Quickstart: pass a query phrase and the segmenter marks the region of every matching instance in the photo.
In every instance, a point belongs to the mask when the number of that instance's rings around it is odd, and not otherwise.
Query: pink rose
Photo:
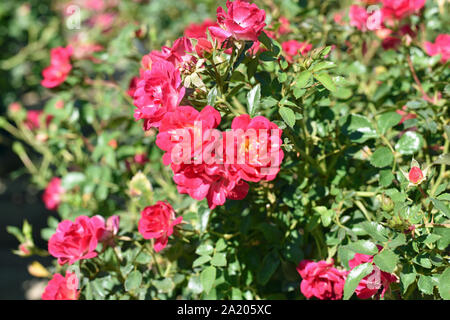
[[[53,234],[48,243],[48,250],[51,255],[57,258],[60,265],[67,263],[72,264],[79,260],[92,258],[97,256],[96,247],[105,230],[105,226],[104,219],[97,216],[90,218],[86,216],[80,216],[75,219],[75,223],[69,220],[65,220],[59,223],[55,234]]]
[[[229,12],[226,12],[221,6],[217,10],[217,19],[220,27],[212,26],[208,28],[211,34],[219,39],[224,40],[232,37],[237,40],[245,40],[256,41],[266,25],[265,22],[265,11],[258,8],[256,4],[251,4],[245,1],[239,0],[227,1],[226,5]]]
[[[179,106],[175,112],[171,112],[166,114],[161,122],[156,141],[157,146],[166,152],[163,156],[163,163],[168,166],[172,161],[173,157],[180,162],[185,159],[190,161],[193,157],[202,155],[204,149],[210,142],[211,129],[216,128],[219,124],[221,120],[220,113],[211,106],[204,107],[201,112],[189,106]],[[176,147],[177,154],[172,154],[172,150]],[[188,151],[191,152],[187,155],[182,155]]]
[[[42,73],[44,79],[41,81],[41,85],[47,88],[53,88],[58,86],[64,82],[72,68],[72,66],[70,63],[70,57],[73,53],[73,49],[70,45],[65,48],[61,47],[51,49],[51,59],[50,66],[44,69]]]
[[[338,300],[342,298],[346,275],[346,272],[337,269],[333,267],[333,259],[330,264],[323,260],[318,262],[314,262],[309,260],[302,260],[297,268],[297,270],[303,279],[300,286],[302,294],[307,298],[315,297],[321,300]]]
[[[305,55],[312,49],[312,45],[305,42],[300,42],[296,40],[290,40],[282,43],[282,49],[286,56],[286,60],[290,63],[294,62],[293,61],[293,58],[299,54],[304,55]]]
[[[197,54],[202,58],[205,52],[212,52],[213,46],[208,39],[207,31],[209,27],[214,26],[218,27],[218,23],[211,21],[213,20],[206,19],[203,23],[199,24],[191,24],[186,28],[184,33],[186,37],[196,39],[197,43],[195,47]],[[223,43],[218,39],[219,45]]]
[[[161,121],[164,115],[168,112],[174,111],[179,105],[184,96],[185,88],[181,86],[181,82],[180,71],[171,63],[165,60],[156,58],[151,64],[151,70],[144,70],[137,84],[136,90],[134,94],[134,103],[137,108],[134,115],[136,120],[144,119],[144,129],[148,130],[152,127],[159,127]]]
[[[381,297],[384,297],[385,292],[389,287],[391,282],[397,282],[398,280],[395,274],[391,274],[380,270],[377,266],[373,265],[374,269],[371,274],[362,279],[358,285],[355,291],[358,298],[363,299],[367,299],[373,296],[378,293],[382,287]],[[364,263],[371,263],[373,260],[373,256],[364,254],[356,253],[353,259],[350,260],[349,263],[351,270],[357,266]],[[378,245],[378,248],[380,251],[382,247]]]
[[[253,118],[246,114],[233,119],[231,127],[234,134],[232,137],[234,141],[225,140],[226,155],[227,163],[232,163],[231,165],[238,173],[243,180],[254,182],[258,182],[262,180],[270,181],[274,179],[279,172],[281,163],[284,157],[284,153],[281,149],[282,139],[281,141],[282,130],[274,123],[262,116],[257,116]]]
[[[353,26],[362,31],[366,31],[367,29],[366,22],[367,24],[368,14],[365,8],[356,5],[352,5],[349,11],[350,25]]]
[[[154,250],[158,252],[165,248],[168,242],[168,238],[173,232],[173,227],[182,222],[182,217],[175,218],[175,213],[172,207],[168,202],[158,201],[155,205],[146,207],[141,213],[141,218],[138,224],[138,230],[145,239],[155,239]]]
[[[440,54],[441,56],[441,61],[442,63],[446,63],[450,58],[450,34],[441,34],[437,36],[437,37],[434,44],[430,42],[425,42],[425,50],[428,55],[433,56]]]
[[[382,10],[383,19],[398,20],[402,19],[420,10],[425,4],[426,0],[382,0],[383,5]]]
[[[177,186],[178,192],[184,194],[188,194],[194,199],[200,201],[206,198],[210,209],[213,209],[217,206],[223,205],[227,199],[234,200],[241,200],[245,198],[249,189],[249,185],[242,180],[236,170],[231,166],[226,166],[222,164],[201,164],[197,165],[193,164],[182,164],[178,165],[172,164],[172,169],[174,173],[173,179]]]
[[[64,190],[61,185],[61,179],[57,177],[54,177],[49,183],[46,188],[43,194],[42,198],[47,209],[50,210],[57,210],[61,201],[61,196],[64,192]]]
[[[67,272],[65,278],[60,274],[55,274],[51,280],[48,283],[42,296],[42,300],[77,300],[79,296],[80,292],[78,291],[78,287],[79,281],[75,273]]]
[[[156,57],[170,62],[178,69],[182,70],[185,69],[189,70],[190,66],[189,67],[190,62],[195,62],[195,58],[190,54],[193,50],[191,42],[187,37],[181,37],[175,41],[172,47],[163,46],[160,51],[155,50],[150,53],[150,57],[152,60]]]

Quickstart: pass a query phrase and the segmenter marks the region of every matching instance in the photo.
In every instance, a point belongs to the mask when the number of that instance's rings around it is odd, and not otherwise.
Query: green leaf
[[[207,104],[211,106],[214,106],[217,96],[218,91],[216,87],[213,87],[209,92],[207,96]]]
[[[345,300],[349,300],[349,299],[353,294],[356,288],[362,279],[368,275],[373,271],[373,267],[371,263],[364,263],[357,266],[350,271],[345,282],[344,289],[344,294],[343,299]]]
[[[64,190],[69,190],[75,187],[80,185],[84,182],[86,178],[84,174],[80,172],[70,172],[63,177],[61,183],[62,188],[66,189]]]
[[[378,120],[378,127],[380,131],[383,135],[391,128],[398,124],[401,120],[402,116],[396,112],[388,112],[383,114],[382,114]]]
[[[218,252],[223,251],[226,247],[227,246],[225,240],[222,238],[221,238],[216,242],[215,249]]]
[[[420,134],[417,133],[413,131],[406,131],[402,136],[395,146],[396,150],[403,155],[411,155],[419,151],[422,147],[422,143],[423,139]]]
[[[369,235],[373,238],[380,242],[384,242],[387,241],[387,236],[388,232],[386,228],[379,224],[375,222],[372,222],[366,221],[359,224],[359,226]]]
[[[391,171],[392,170],[381,170],[380,173],[380,185],[384,187],[388,187],[391,184],[395,177]]]
[[[450,267],[447,267],[445,271],[440,275],[439,279],[439,283],[438,287],[439,293],[442,298],[446,300],[450,300]]]
[[[369,255],[373,255],[377,253],[378,253],[378,249],[376,245],[372,242],[368,240],[358,240],[358,241],[351,243],[347,246],[347,248],[357,253],[359,253]]]
[[[212,266],[209,266],[202,271],[200,275],[200,281],[202,285],[204,291],[207,295],[209,293],[214,283],[216,276],[216,268]]]
[[[261,95],[261,87],[259,83],[249,91],[247,95],[248,111],[249,115],[252,117],[254,116],[259,107]]]
[[[195,294],[200,294],[203,290],[203,288],[199,276],[191,276],[188,283],[188,289],[190,290]]]
[[[434,287],[432,279],[430,276],[420,275],[419,278],[418,283],[418,287],[420,291],[428,295],[434,294],[433,293],[433,289]]]
[[[329,226],[332,220],[335,215],[335,211],[330,209],[330,210],[323,206],[319,206],[314,208],[315,211],[320,214],[321,219],[323,226],[327,227],[328,226]]]
[[[195,260],[194,259],[193,266],[194,268],[203,264],[211,260],[211,256],[207,255],[203,255],[201,256]]]
[[[441,155],[440,155],[437,160],[432,163],[436,164],[441,164],[450,165],[450,153],[445,154]],[[449,137],[448,139],[450,139]]]
[[[443,202],[434,198],[430,198],[432,202],[434,207],[445,214],[447,217],[448,218],[450,219],[450,209],[448,205],[447,205]]]
[[[388,147],[379,147],[381,148],[377,148],[375,152],[371,155],[370,163],[374,166],[378,168],[386,167],[391,165],[394,159],[394,156],[391,151]]]
[[[348,125],[345,129],[351,134],[349,136],[351,140],[359,143],[363,143],[369,139],[379,137],[369,120],[365,117],[361,115],[353,114],[347,119]]]
[[[264,257],[262,264],[262,266],[258,274],[257,275],[257,280],[259,284],[264,285],[268,282],[278,267],[280,263],[280,259],[278,255],[275,251],[272,251]]]
[[[217,267],[221,267],[226,266],[227,262],[226,259],[226,254],[224,253],[216,252],[213,256],[212,261],[211,259],[211,264]]]
[[[124,284],[125,288],[126,291],[130,291],[135,290],[140,287],[142,280],[142,274],[137,270],[133,271],[132,271],[127,277]]]
[[[280,107],[279,109],[279,113],[284,121],[289,127],[293,128],[295,124],[296,120],[294,111],[291,109],[287,107]]]
[[[393,273],[398,262],[399,258],[394,252],[388,249],[383,249],[381,252],[375,255],[373,261],[381,270],[389,273]]]
[[[173,281],[169,278],[166,278],[162,280],[152,280],[152,284],[157,288],[159,292],[163,293],[167,293],[171,291],[175,288],[175,285]]]
[[[410,265],[406,265],[403,269],[401,274],[400,275],[400,280],[402,287],[403,294],[405,294],[408,288],[415,280],[417,275],[415,269]]]
[[[326,88],[330,91],[336,91],[336,87],[331,77],[326,73],[320,73],[318,74],[314,74],[314,77]]]
[[[316,72],[327,69],[334,68],[336,67],[336,64],[334,62],[330,61],[323,61],[314,65],[311,70],[312,72]]]
[[[203,243],[196,249],[195,253],[199,255],[209,255],[213,253],[214,249],[214,247],[209,243]]]
[[[310,71],[303,71],[297,76],[296,81],[295,87],[300,89],[305,87],[308,83],[308,82],[312,75]]]

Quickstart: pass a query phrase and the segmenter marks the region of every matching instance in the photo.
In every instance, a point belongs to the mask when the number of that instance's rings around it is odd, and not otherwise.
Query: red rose
[[[141,213],[141,218],[138,224],[138,230],[145,239],[155,239],[154,250],[158,252],[165,248],[168,242],[168,238],[173,232],[173,227],[183,221],[181,216],[175,219],[175,213],[172,207],[168,202],[158,201],[155,205],[146,207]]]
[[[70,45],[65,48],[61,47],[51,49],[51,59],[50,66],[44,69],[42,73],[44,79],[41,81],[41,85],[47,88],[51,88],[59,86],[60,84],[64,82],[72,68],[72,66],[70,63],[70,57],[74,51]]]
[[[77,300],[79,296],[80,292],[77,290],[79,281],[75,274],[70,272],[66,272],[66,276],[64,277],[60,274],[55,274],[51,280],[48,283],[42,296],[42,300]]]
[[[389,287],[391,282],[397,282],[398,280],[395,274],[391,274],[380,270],[377,266],[373,265],[374,269],[371,274],[363,278],[358,285],[355,291],[358,298],[363,299],[367,299],[375,295],[382,287],[381,297],[384,297],[385,292]],[[366,263],[371,263],[373,260],[373,256],[364,254],[356,253],[353,259],[350,260],[349,263],[350,268],[352,269],[361,264]],[[382,247],[378,246],[379,251]]]
[[[309,260],[302,260],[297,268],[297,270],[303,279],[301,282],[300,288],[303,295],[307,298],[315,297],[321,300],[338,300],[342,298],[344,285],[345,283],[346,272],[337,269],[333,267],[333,259],[330,264],[325,261],[314,262]]]
[[[55,234],[53,234],[48,243],[48,250],[51,255],[57,258],[60,265],[67,263],[72,264],[79,260],[92,258],[97,256],[96,247],[104,232],[105,228],[104,219],[97,216],[90,218],[86,216],[80,216],[75,219],[75,223],[69,220],[65,220],[59,223]]]
[[[137,108],[134,115],[135,120],[144,119],[144,129],[148,130],[152,127],[159,127],[160,122],[165,114],[176,109],[184,96],[185,88],[181,86],[181,82],[180,71],[176,69],[172,63],[161,59],[155,59],[151,65],[151,70],[142,71],[142,75],[137,84],[136,90],[134,94],[134,103]]]
[[[222,164],[210,164],[212,165],[202,164],[197,165],[189,164],[182,164],[178,165],[172,164],[172,169],[174,173],[173,179],[177,186],[178,192],[188,194],[194,199],[199,201],[207,198],[209,208],[212,209],[219,205],[223,205],[227,199],[236,200],[241,200],[245,198],[248,192],[249,185],[241,180],[240,176],[232,166],[226,166]]]
[[[441,61],[442,63],[446,63],[450,58],[450,34],[441,34],[437,36],[437,37],[434,44],[430,42],[425,42],[425,50],[428,55],[433,56],[440,54],[441,56]]]
[[[57,177],[54,177],[49,183],[46,188],[43,194],[42,198],[47,209],[50,210],[57,210],[59,205],[61,201],[61,196],[64,192],[64,190],[61,185],[61,179]]]
[[[282,43],[282,48],[286,56],[286,60],[292,64],[294,56],[298,55],[299,54],[304,55],[308,53],[312,48],[312,45],[305,42],[300,42],[296,40],[290,40]]]
[[[163,46],[160,51],[155,50],[150,53],[150,57],[152,60],[156,57],[170,62],[178,69],[189,69],[189,63],[195,59],[190,53],[194,50],[190,41],[187,37],[183,37],[176,40],[171,48],[166,46]]]
[[[367,25],[368,14],[365,8],[356,5],[352,5],[349,11],[350,25],[353,26],[362,31],[366,31],[367,29]]]
[[[281,138],[282,132],[275,123],[271,122],[266,118],[262,116],[258,116],[253,118],[245,114],[233,119],[231,127],[232,131],[225,133],[225,147],[226,163],[235,168],[241,178],[247,181],[256,182],[263,180],[269,181],[274,179],[278,173],[280,169],[279,167],[284,156],[281,146],[282,142]]]
[[[234,1],[227,1],[226,5],[229,12],[226,12],[221,6],[217,10],[217,19],[220,27],[213,26],[209,27],[210,33],[214,36],[222,40],[227,39],[231,37],[237,40],[245,40],[256,41],[265,26],[265,11],[258,8],[256,4],[251,4],[245,1],[236,0]]]
[[[189,161],[194,157],[201,156],[206,145],[210,143],[210,137],[211,133],[210,129],[216,128],[221,120],[220,113],[211,106],[207,106],[200,112],[189,106],[181,106],[174,112],[167,113],[161,122],[156,141],[157,146],[166,152],[163,156],[163,163],[168,166],[174,158],[180,161],[184,159]],[[172,154],[172,151],[177,145],[176,154]]]
[[[382,11],[383,19],[391,19],[399,20],[412,14],[420,10],[425,4],[426,0],[382,0],[383,6]]]

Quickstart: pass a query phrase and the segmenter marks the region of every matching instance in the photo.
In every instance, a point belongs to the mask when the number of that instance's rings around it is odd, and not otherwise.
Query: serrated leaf
[[[141,285],[142,279],[142,274],[137,270],[135,270],[128,274],[124,284],[125,288],[126,291],[130,291],[135,290]]]
[[[216,276],[216,268],[212,266],[209,266],[202,271],[200,275],[200,281],[204,291],[207,295],[209,293],[214,283]]]
[[[378,168],[386,167],[391,165],[394,159],[394,156],[391,151],[388,147],[381,147],[376,149],[376,150],[372,155],[370,159],[370,163],[374,166]]]
[[[450,300],[450,268],[448,267],[447,267],[444,272],[440,275],[439,279],[439,283],[438,287],[439,293],[442,298],[446,300]]]
[[[197,267],[211,260],[212,259],[211,256],[207,255],[203,255],[201,256],[195,260],[194,260],[193,264],[193,268]]]
[[[411,155],[419,151],[422,147],[422,141],[423,139],[420,134],[413,131],[406,131],[402,136],[395,146],[395,150],[402,154],[403,155]]]
[[[447,205],[443,202],[434,198],[430,198],[432,202],[434,207],[443,213],[450,219],[450,209],[448,205]]]
[[[372,242],[368,240],[358,240],[358,241],[351,243],[347,246],[347,248],[357,253],[359,253],[369,255],[373,255],[377,253],[378,253],[378,249],[376,245]]]
[[[275,252],[273,251],[268,254],[267,254],[263,260],[261,269],[260,270],[257,276],[258,283],[262,285],[265,285],[270,279],[278,267],[280,263],[279,255]]]
[[[294,111],[291,109],[287,107],[280,107],[279,109],[279,113],[284,121],[289,127],[293,128],[295,124],[296,120]]]
[[[307,71],[303,71],[297,76],[296,80],[295,87],[301,89],[305,87],[308,83],[308,82],[312,75],[311,72]]]
[[[249,116],[253,117],[257,110],[258,110],[261,96],[261,87],[259,83],[249,91],[247,95],[248,110]]]
[[[197,247],[197,248],[195,252],[196,254],[201,255],[209,255],[213,253],[214,249],[214,247],[209,243],[204,243]]]
[[[226,254],[224,253],[216,252],[213,256],[212,261],[211,259],[211,264],[217,267],[221,267],[226,266],[227,262],[226,259]]]
[[[378,120],[378,127],[381,133],[381,134],[385,134],[389,129],[397,125],[401,120],[402,116],[396,112],[389,112],[382,114]]]
[[[374,256],[373,262],[383,271],[390,273],[393,273],[398,262],[399,258],[394,252],[388,249],[385,249],[381,251],[381,252]]]
[[[83,173],[79,172],[70,172],[63,177],[61,183],[62,188],[66,190],[69,190],[77,186],[81,185],[86,179],[85,175]]]
[[[336,91],[336,87],[331,77],[326,73],[320,73],[318,74],[314,74],[314,77],[326,88],[330,91]]]
[[[418,287],[420,291],[428,295],[429,295],[433,294],[433,290],[434,286],[431,277],[423,275],[420,275],[419,278],[418,283]]]
[[[347,276],[344,287],[344,294],[343,298],[344,300],[348,300],[353,294],[358,285],[363,278],[369,275],[373,271],[373,267],[371,263],[364,263],[357,266],[351,270]]]

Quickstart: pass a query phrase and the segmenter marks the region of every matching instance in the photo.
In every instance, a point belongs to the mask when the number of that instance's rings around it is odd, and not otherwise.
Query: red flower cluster
[[[64,82],[72,68],[72,66],[70,63],[70,57],[73,53],[73,49],[70,45],[65,48],[61,47],[51,49],[51,59],[50,66],[44,69],[42,73],[44,79],[41,81],[41,85],[47,88],[53,88],[58,86]]]
[[[154,127],[160,129],[155,143],[164,151],[163,164],[171,165],[174,175],[174,180],[180,193],[185,193],[197,200],[207,199],[210,209],[225,203],[226,199],[242,199],[248,194],[249,185],[244,181],[257,182],[264,180],[268,181],[275,178],[284,155],[281,149],[281,130],[273,123],[261,116],[252,119],[246,114],[233,119],[231,132],[222,132],[216,129],[221,121],[220,113],[211,106],[206,106],[200,112],[190,106],[179,106],[185,94],[185,88],[181,86],[181,73],[195,63],[195,59],[190,53],[193,49],[189,37],[199,40],[196,49],[199,54],[213,49],[206,36],[206,29],[221,42],[229,38],[237,40],[256,40],[264,27],[265,12],[253,4],[238,0],[227,3],[228,14],[220,7],[217,12],[218,24],[208,20],[199,25],[190,25],[185,32],[186,37],[176,40],[171,48],[165,46],[159,51],[154,51],[143,57],[140,79],[130,81],[129,93],[134,99],[136,120],[144,119],[144,130]],[[289,26],[288,20],[282,20],[282,32],[286,32]]]

